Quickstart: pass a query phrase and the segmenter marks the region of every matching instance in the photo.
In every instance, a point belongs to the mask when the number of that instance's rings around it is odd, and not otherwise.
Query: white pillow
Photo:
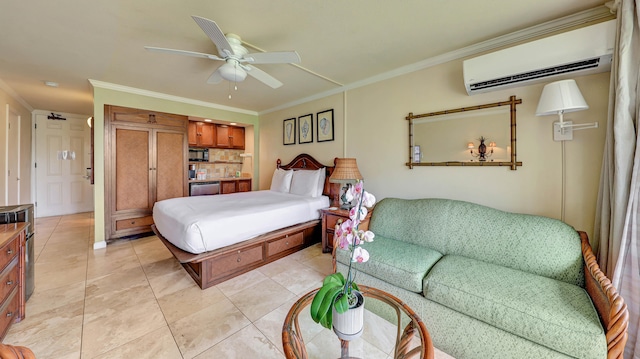
[[[315,196],[313,197],[317,197],[322,196],[324,188],[325,181],[326,175],[326,168],[322,168],[318,170],[319,174],[317,191]]]
[[[299,170],[293,172],[293,176],[291,182],[290,193],[303,196],[311,197],[315,197],[317,193],[318,183],[318,179],[320,174],[319,171]]]
[[[293,172],[292,170],[285,170],[278,168],[273,173],[272,180],[270,190],[279,192],[288,193],[290,190],[292,180]]]

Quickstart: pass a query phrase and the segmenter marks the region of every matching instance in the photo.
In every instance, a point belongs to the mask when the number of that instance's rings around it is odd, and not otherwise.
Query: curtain
[[[626,302],[629,313],[628,341],[625,350],[625,358],[640,359],[640,335],[638,328],[640,321],[640,263],[639,259],[640,245],[640,153],[638,124],[640,103],[639,96],[640,43],[639,0],[621,0],[616,2],[617,14],[617,25],[616,46],[611,74],[609,114],[594,234],[594,248],[597,248],[600,267],[612,280],[613,284]]]

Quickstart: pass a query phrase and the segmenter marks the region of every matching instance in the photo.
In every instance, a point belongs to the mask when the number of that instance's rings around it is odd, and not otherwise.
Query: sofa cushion
[[[443,199],[421,199],[409,200],[393,198],[386,198],[377,203],[370,222],[370,230],[378,235],[429,247],[445,255],[450,254],[472,258],[574,284],[584,286],[583,262],[580,238],[574,228],[558,220],[541,216],[511,213],[468,202]]]
[[[604,332],[595,309],[587,293],[580,287],[556,280],[460,256],[446,255],[438,262],[424,279],[424,295],[428,299],[514,334],[571,356],[583,358],[603,358],[607,356],[607,347]]]
[[[431,268],[443,255],[426,247],[382,237],[376,235],[374,241],[361,245],[370,253],[370,259],[364,263],[356,263],[357,271],[361,271],[410,291],[418,293],[422,292],[423,288],[423,279],[426,274]],[[337,249],[336,254],[337,260],[345,265],[349,265],[349,251]]]

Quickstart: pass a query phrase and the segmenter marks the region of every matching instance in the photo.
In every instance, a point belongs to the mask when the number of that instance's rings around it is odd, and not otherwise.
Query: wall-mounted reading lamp
[[[564,121],[563,116],[564,113],[585,110],[589,108],[580,91],[574,79],[569,79],[550,83],[544,86],[536,112],[537,116],[553,115],[556,114],[559,116],[559,122],[554,122],[554,140],[557,141],[573,140],[573,131],[592,128],[598,128],[598,122],[583,124],[575,124],[571,121]]]
[[[579,130],[593,128],[598,128],[598,122],[583,124],[573,124],[572,121],[563,121],[563,113],[585,110],[589,108],[580,91],[574,79],[569,79],[550,83],[544,86],[536,112],[537,116],[557,114],[559,117],[559,122],[554,122],[554,141],[562,141],[562,156],[561,203],[561,220],[565,222],[566,194],[566,171],[565,140],[573,140],[573,130]]]

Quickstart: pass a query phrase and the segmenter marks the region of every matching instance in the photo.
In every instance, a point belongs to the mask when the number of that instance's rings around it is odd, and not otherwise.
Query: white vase
[[[359,338],[362,334],[364,326],[364,296],[358,291],[351,291],[357,297],[357,303],[351,307],[344,313],[338,313],[334,306],[333,311],[333,330],[339,338],[344,340],[349,341]]]

